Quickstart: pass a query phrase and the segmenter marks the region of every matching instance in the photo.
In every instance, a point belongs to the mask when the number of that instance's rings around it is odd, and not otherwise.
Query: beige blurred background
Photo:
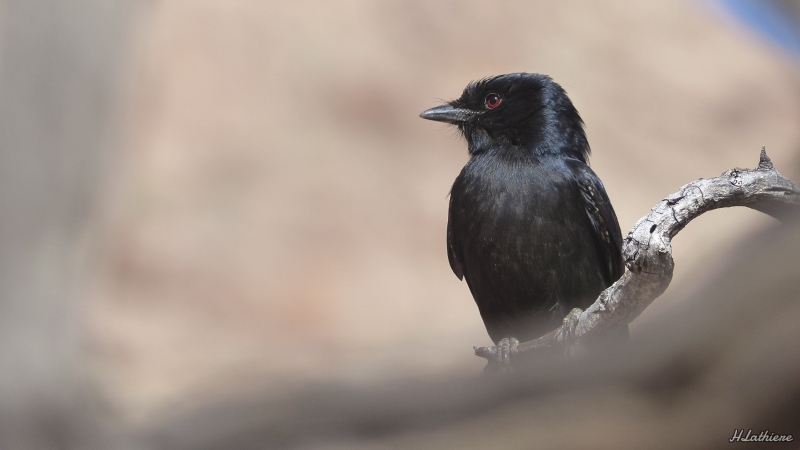
[[[660,199],[696,178],[715,176],[732,167],[755,167],[760,147],[765,146],[779,172],[796,175],[800,145],[800,75],[796,62],[750,32],[713,2],[564,1],[546,2],[381,1],[297,2],[162,0],[131,7],[131,31],[119,54],[122,66],[114,90],[113,124],[95,203],[81,232],[81,260],[75,333],[86,376],[99,386],[112,416],[138,426],[258,384],[280,392],[312,382],[375,383],[395,379],[429,379],[445,374],[480,374],[484,362],[473,356],[471,346],[490,343],[465,283],[451,274],[444,247],[449,186],[467,159],[465,145],[452,129],[417,118],[420,111],[460,95],[467,82],[484,76],[519,71],[546,73],[564,86],[587,124],[593,167],[604,182],[624,233]],[[670,290],[632,324],[633,336],[719,269],[722,262],[739,257],[727,250],[749,233],[772,222],[752,211],[716,211],[695,221],[674,240],[676,271]]]

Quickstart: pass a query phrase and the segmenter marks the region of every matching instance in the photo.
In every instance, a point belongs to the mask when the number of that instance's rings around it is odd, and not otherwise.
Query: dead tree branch
[[[800,188],[777,172],[762,147],[758,166],[754,169],[732,169],[715,178],[698,180],[685,185],[678,191],[659,202],[646,216],[639,220],[626,237],[622,249],[626,267],[621,278],[601,293],[596,301],[584,311],[574,310],[565,318],[563,325],[539,338],[519,344],[516,354],[546,349],[573,348],[631,321],[667,289],[672,278],[674,265],[672,254],[671,239],[692,220],[704,213],[719,208],[743,206],[757,210],[783,221],[800,216]],[[494,347],[475,347],[475,355],[497,362],[500,352]]]

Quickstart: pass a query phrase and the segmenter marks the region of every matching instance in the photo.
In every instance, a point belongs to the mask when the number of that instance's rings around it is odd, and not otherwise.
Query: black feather
[[[545,75],[518,73],[487,78],[469,84],[459,99],[422,113],[423,117],[456,124],[467,140],[470,159],[456,179],[451,191],[447,233],[448,258],[455,274],[466,279],[491,338],[495,343],[505,337],[514,337],[522,341],[535,338],[560,325],[562,318],[574,307],[584,308],[593,302],[600,292],[622,275],[621,236],[618,222],[602,183],[587,164],[589,149],[581,118],[562,88]],[[491,109],[485,103],[488,94],[497,94],[501,100],[497,108]]]

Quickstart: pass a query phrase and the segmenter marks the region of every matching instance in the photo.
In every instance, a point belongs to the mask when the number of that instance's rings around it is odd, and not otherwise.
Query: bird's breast
[[[453,239],[467,266],[485,266],[480,271],[485,272],[491,266],[503,271],[505,276],[534,277],[546,267],[549,271],[554,262],[565,263],[583,257],[579,255],[589,245],[591,237],[586,230],[586,217],[578,191],[558,162],[528,163],[499,161],[495,159],[470,161],[454,184],[452,192],[450,217]]]
[[[573,190],[558,165],[532,162],[509,162],[495,159],[483,160],[477,158],[468,163],[454,185],[452,193],[454,205],[460,209],[459,215],[466,219],[488,226],[503,224],[507,226],[509,221],[514,222],[528,223],[543,217],[564,207],[564,203],[573,195]]]

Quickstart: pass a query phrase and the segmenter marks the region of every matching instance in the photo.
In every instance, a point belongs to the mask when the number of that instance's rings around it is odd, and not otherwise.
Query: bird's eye
[[[492,109],[496,108],[501,102],[501,98],[498,94],[491,93],[486,96],[485,100],[485,104],[487,108]]]

